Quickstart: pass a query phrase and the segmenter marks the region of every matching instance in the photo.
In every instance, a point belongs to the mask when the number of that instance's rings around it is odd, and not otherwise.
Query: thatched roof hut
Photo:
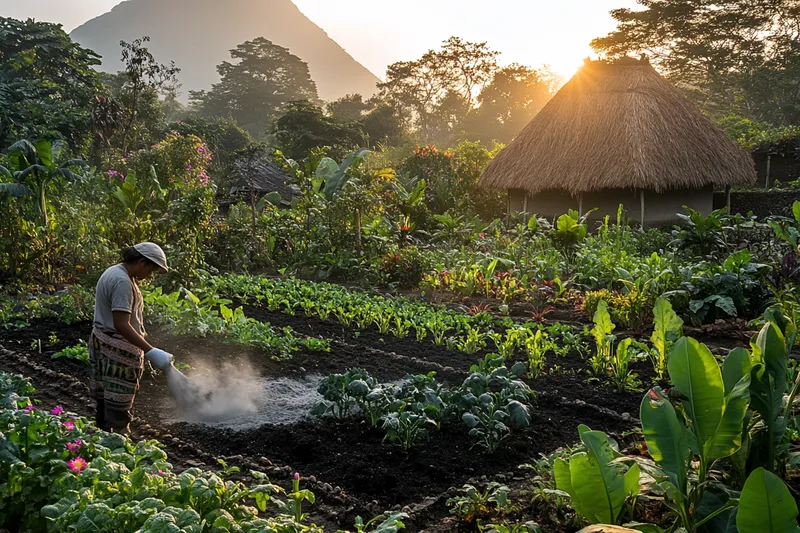
[[[694,202],[703,211],[710,211],[712,187],[754,183],[756,176],[752,158],[729,138],[674,87],[657,73],[646,59],[625,58],[614,62],[587,61],[579,71],[553,98],[509,146],[499,153],[481,178],[481,186],[510,190],[511,204],[522,195],[525,211],[555,215],[552,209],[579,208],[584,212],[599,206],[601,216],[607,206],[613,213],[628,195],[641,202],[628,212],[644,211],[644,196],[660,199],[655,203],[648,201],[649,222],[663,222],[691,200],[702,190],[702,202]]]
[[[272,192],[278,192],[281,196],[282,204],[286,205],[290,204],[293,194],[293,189],[286,183],[291,179],[282,169],[272,162],[267,154],[248,154],[234,161],[231,175],[232,183],[230,194],[240,196],[254,194],[259,197]]]

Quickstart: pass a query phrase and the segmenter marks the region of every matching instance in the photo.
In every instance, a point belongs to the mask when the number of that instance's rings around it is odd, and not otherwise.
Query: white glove
[[[173,355],[163,350],[156,348],[154,348],[144,354],[145,356],[151,364],[160,370],[163,370],[170,366],[173,360]]]

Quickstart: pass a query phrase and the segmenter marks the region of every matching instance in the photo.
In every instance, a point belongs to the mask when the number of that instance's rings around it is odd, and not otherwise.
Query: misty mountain
[[[230,61],[229,51],[245,41],[263,36],[306,61],[322,100],[332,100],[350,93],[359,93],[366,96],[374,94],[378,78],[354,59],[320,28],[310,20],[289,0],[127,0],[113,8],[110,12],[86,22],[71,33],[73,40],[103,56],[103,71],[115,72],[122,69],[119,40],[129,41],[146,35],[152,38],[147,47],[161,63],[173,61],[182,69],[179,77],[182,84],[181,99],[186,100],[189,90],[207,89],[220,79],[215,67],[223,61]]]

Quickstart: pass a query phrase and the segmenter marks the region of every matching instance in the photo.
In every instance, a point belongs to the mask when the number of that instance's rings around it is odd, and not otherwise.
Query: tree
[[[291,102],[286,112],[275,122],[274,131],[277,147],[289,158],[299,160],[308,156],[312,149],[324,146],[331,147],[331,157],[339,158],[363,142],[362,132],[356,123],[349,123],[343,124],[324,114],[321,108],[307,101]]]
[[[211,117],[230,117],[256,137],[262,137],[289,102],[305,100],[315,103],[319,101],[316,86],[311,77],[306,63],[283,47],[279,46],[264,38],[260,37],[242,44],[231,52],[231,58],[237,62],[223,62],[216,68],[223,79],[208,91],[194,91],[190,93],[191,101],[203,115]]]
[[[37,138],[47,136],[59,136],[75,148],[82,146],[90,129],[92,101],[101,88],[99,77],[92,67],[101,64],[98,55],[72,41],[59,25],[28,20],[24,21],[0,17],[0,148],[5,148],[17,138]]]
[[[752,119],[781,124],[796,123],[800,118],[800,107],[797,103],[800,92],[800,13],[796,0],[638,0],[643,10],[619,9],[610,12],[618,24],[617,29],[606,36],[592,40],[592,47],[611,58],[631,54],[647,54],[655,65],[707,110],[716,113],[737,113]]]
[[[332,102],[328,103],[326,107],[329,114],[335,121],[344,123],[349,122],[354,122],[360,120],[371,107],[370,103],[364,101],[362,95],[358,94],[349,94]]]
[[[456,37],[452,37],[444,42],[440,51],[429,50],[419,60],[394,63],[388,67],[385,82],[378,84],[382,97],[398,108],[411,110],[407,120],[416,127],[425,141],[439,140],[453,130],[459,128],[468,111],[477,104],[477,96],[498,68],[496,60],[498,53],[490,49],[486,43],[471,43]]]
[[[555,94],[559,79],[545,67],[537,70],[517,64],[513,64],[497,71],[490,83],[485,86],[478,97],[480,107],[473,112],[465,126],[469,137],[486,141],[496,140],[505,143],[510,142],[546,104]]]
[[[163,112],[159,103],[159,96],[173,99],[179,86],[177,75],[181,70],[172,62],[168,65],[158,63],[144,44],[151,40],[146,36],[129,43],[120,40],[122,51],[122,60],[126,68],[116,75],[106,78],[122,104],[125,117],[122,122],[120,135],[123,152],[127,152],[133,134],[134,142],[141,137],[142,130],[147,130],[156,123],[163,122]]]

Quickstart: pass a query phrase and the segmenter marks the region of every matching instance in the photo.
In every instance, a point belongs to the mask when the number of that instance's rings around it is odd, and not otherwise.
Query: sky
[[[636,8],[635,0],[293,0],[297,6],[356,59],[381,78],[392,62],[417,59],[428,50],[437,47],[451,35],[478,42],[487,41],[491,47],[501,53],[499,60],[502,64],[519,63],[535,67],[547,64],[560,76],[570,77],[586,57],[594,57],[589,44],[592,38],[604,35],[616,27],[608,11],[622,7]],[[111,9],[120,0],[0,0],[0,16],[34,19],[61,23],[68,32],[86,21]]]

